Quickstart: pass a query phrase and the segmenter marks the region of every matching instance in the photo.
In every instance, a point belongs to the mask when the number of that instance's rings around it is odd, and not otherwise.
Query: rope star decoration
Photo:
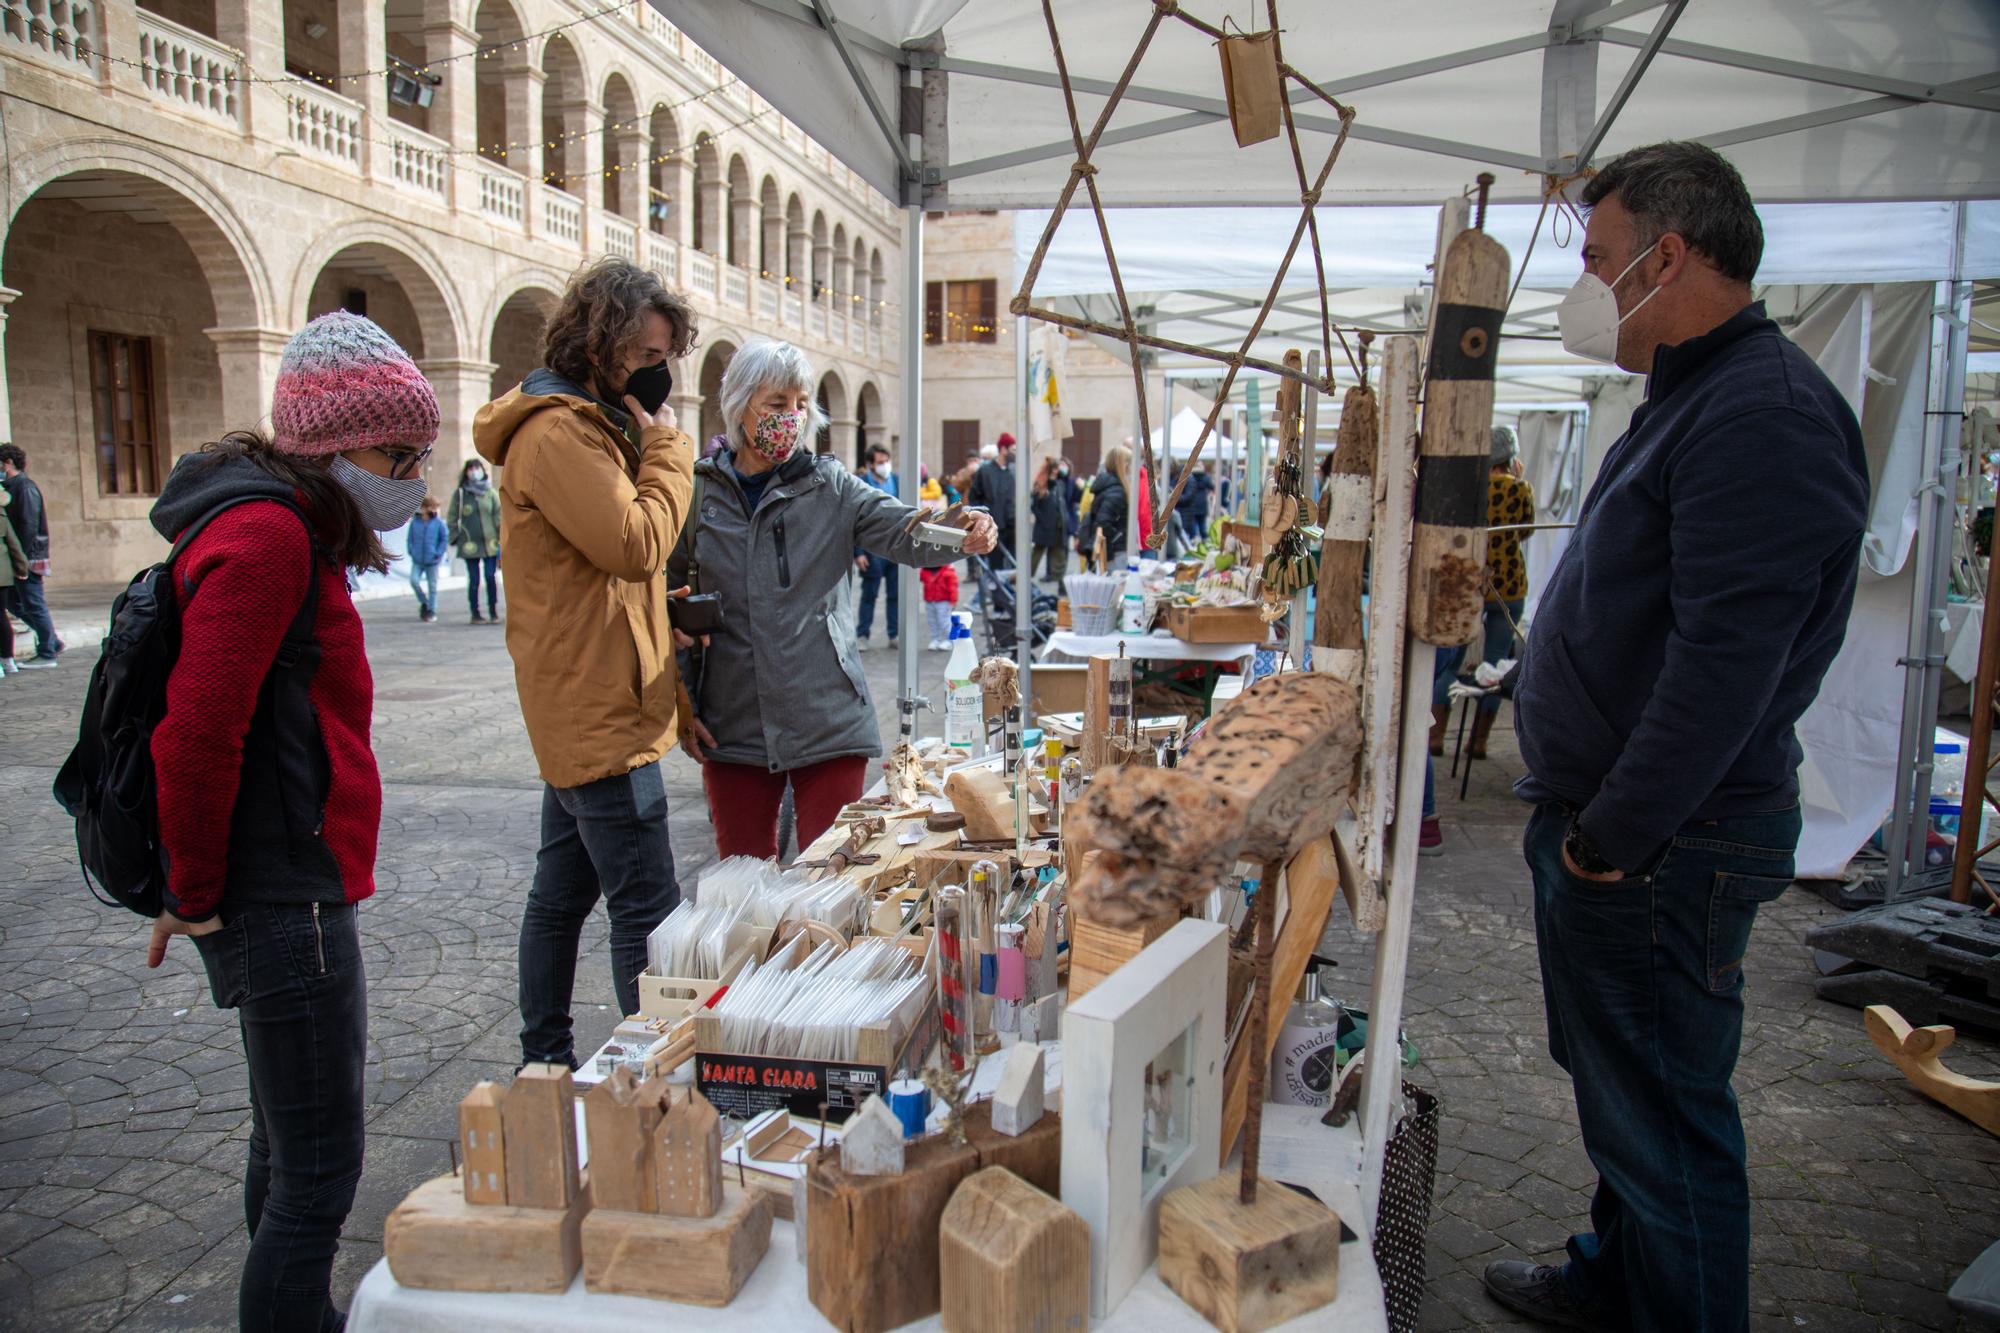
[[[1140,348],[1151,347],[1220,362],[1228,369],[1178,481],[1163,506],[1171,514],[1215,426],[1238,373],[1245,365],[1314,387],[1330,396],[1333,389],[1331,343],[1337,337],[1358,380],[1361,376],[1344,333],[1334,325],[1329,308],[1322,251],[1315,209],[1344,145],[1356,113],[1283,60],[1276,0],[1266,0],[1271,39],[1276,49],[1284,127],[1300,191],[1301,213],[1288,247],[1253,322],[1234,352],[1179,342],[1140,332],[1124,287],[1096,179],[1098,168],[1090,159],[1163,21],[1172,17],[1220,43],[1226,35],[1222,29],[1185,11],[1178,0],[1153,0],[1153,14],[1088,134],[1081,121],[1051,0],[1041,3],[1077,157],[1010,306],[1011,313],[1079,331],[1120,339],[1129,347],[1139,418],[1138,443],[1149,477],[1156,477]],[[1120,319],[1116,325],[1069,315],[1034,303],[1034,287],[1041,265],[1080,184],[1087,194],[1111,275]],[[1309,235],[1316,274],[1326,375],[1316,380],[1297,368],[1249,355],[1275,304],[1294,255]],[[1286,84],[1294,84],[1326,104],[1340,120],[1340,130],[1318,173],[1309,179]],[[1151,528],[1158,518],[1149,489],[1142,496]]]

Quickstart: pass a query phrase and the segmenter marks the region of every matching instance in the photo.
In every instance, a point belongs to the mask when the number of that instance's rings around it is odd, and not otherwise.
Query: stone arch
[[[323,231],[302,258],[294,280],[291,309],[297,313],[296,325],[323,311],[313,308],[313,295],[325,270],[337,266],[361,275],[384,274],[406,295],[422,347],[405,349],[417,360],[460,359],[473,340],[467,336],[465,314],[460,294],[441,263],[416,236],[383,220],[367,219]]]
[[[543,47],[540,62],[544,75],[541,97],[540,131],[543,141],[543,181],[574,194],[568,182],[572,166],[582,164],[582,145],[571,145],[565,138],[565,111],[586,101],[592,84],[578,46],[558,31],[549,37]]]
[[[835,297],[844,301],[851,289],[852,275],[848,253],[847,233],[844,222],[835,222],[831,242],[832,249],[830,263],[831,287]],[[843,270],[847,273],[846,282],[842,281]]]
[[[544,324],[560,299],[561,287],[536,282],[512,285],[484,323],[485,359],[494,365],[490,395],[495,399],[522,381],[528,373],[541,363],[540,344]]]
[[[738,153],[731,156],[728,166],[726,197],[726,226],[727,246],[723,257],[731,264],[741,267],[749,267],[755,244],[750,218],[755,202],[752,195],[751,173],[743,155]]]
[[[761,220],[758,253],[758,269],[767,278],[780,276],[784,268],[785,230],[784,213],[781,193],[775,177],[767,173],[762,180],[759,196]]]
[[[656,103],[650,113],[648,129],[647,177],[649,192],[646,213],[650,229],[660,234],[673,236],[675,227],[673,209],[686,210],[687,202],[676,197],[675,183],[683,178],[680,127],[672,108],[664,103]]]
[[[812,250],[811,255],[811,295],[815,298],[830,288],[830,245],[827,219],[824,211],[816,208],[813,213],[810,233]]]
[[[879,328],[883,322],[883,311],[887,296],[887,284],[883,256],[877,247],[871,251],[869,262],[869,286],[870,324]]]
[[[809,275],[810,265],[809,244],[804,206],[800,195],[795,191],[788,196],[785,209],[786,243],[784,271],[787,283],[794,285],[804,283]]]
[[[475,39],[481,51],[504,54],[506,59],[477,58],[471,61],[474,80],[476,137],[479,155],[493,161],[505,163],[510,159],[505,88],[509,70],[518,66],[521,56],[506,49],[522,40],[528,29],[514,0],[475,0],[472,17]]]
[[[716,255],[724,249],[725,241],[721,203],[725,182],[722,176],[718,150],[713,135],[705,129],[696,135],[693,156],[693,204],[691,244],[697,249]]]
[[[887,417],[881,389],[873,378],[862,381],[855,395],[856,447],[857,461],[874,445],[887,443]]]
[[[63,141],[9,155],[5,164],[9,199],[5,221],[10,230],[18,211],[47,186],[68,177],[83,181],[111,177],[113,185],[128,186],[150,211],[174,227],[195,254],[212,292],[219,328],[289,328],[275,297],[274,287],[251,232],[221,194],[174,159],[137,140],[88,138]]]
[[[700,416],[700,448],[706,449],[707,442],[725,431],[720,404],[720,390],[723,375],[729,362],[742,344],[742,339],[725,331],[719,330],[707,340],[696,382],[701,401]]]
[[[853,241],[851,261],[851,296],[849,311],[851,317],[862,318],[872,306],[866,242],[858,230]]]
[[[838,445],[851,421],[848,393],[843,375],[837,367],[829,367],[821,375],[816,392],[816,398],[827,423],[816,440],[816,451],[822,453],[832,452]]]

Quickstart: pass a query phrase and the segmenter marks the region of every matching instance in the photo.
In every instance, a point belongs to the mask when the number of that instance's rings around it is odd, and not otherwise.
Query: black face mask
[[[623,392],[638,401],[648,414],[657,413],[671,393],[673,382],[671,371],[666,361],[655,365],[643,367],[631,373],[625,384]]]

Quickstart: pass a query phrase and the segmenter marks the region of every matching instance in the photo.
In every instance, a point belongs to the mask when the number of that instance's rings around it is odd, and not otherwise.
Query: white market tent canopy
[[[1484,169],[1497,173],[1496,201],[1540,201],[1544,174],[1567,174],[1579,154],[1599,161],[1626,147],[1671,138],[1696,138],[1728,152],[1760,201],[1968,198],[2000,195],[2000,7],[1983,0],[1761,0],[1748,4],[1705,0],[1411,0],[1334,8],[1292,0],[1279,6],[1287,61],[1359,113],[1323,203],[1436,204]],[[1039,0],[655,0],[655,7],[877,188],[902,203],[967,209],[1049,206],[1075,158]],[[1238,150],[1225,121],[1215,47],[1184,22],[1164,20],[1093,158],[1108,205],[1299,205],[1293,162],[1281,140]],[[1145,0],[1061,0],[1056,19],[1087,128],[1156,12]],[[1331,146],[1334,121],[1322,102],[1297,93],[1302,152],[1314,167]],[[1188,10],[1216,23],[1233,10],[1222,0],[1189,0]],[[906,106],[902,88],[920,75],[923,95]],[[923,126],[921,150],[897,132]]]
[[[1155,457],[1165,456],[1170,439],[1172,459],[1186,459],[1192,453],[1195,442],[1201,432],[1204,416],[1183,405],[1174,416],[1167,427],[1156,427],[1150,433]],[[1232,446],[1231,440],[1219,430],[1210,435],[1204,447],[1204,456],[1210,460],[1227,454]]]

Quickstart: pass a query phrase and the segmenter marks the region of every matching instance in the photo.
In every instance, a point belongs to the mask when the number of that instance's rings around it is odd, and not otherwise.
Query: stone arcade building
[[[472,414],[533,367],[541,320],[571,270],[604,253],[637,259],[689,294],[700,313],[702,343],[676,375],[675,411],[703,439],[721,430],[713,401],[727,357],[751,335],[791,338],[815,359],[831,428],[820,446],[852,459],[865,442],[890,442],[900,320],[898,216],[892,206],[641,2],[610,8],[595,0],[0,0],[0,147],[6,186],[0,268],[0,438],[23,445],[49,502],[60,579],[114,581],[164,550],[145,517],[172,460],[228,429],[264,421],[282,345],[307,318],[340,306],[365,312],[398,338],[433,382],[444,417],[431,483],[442,498],[469,451]]]

